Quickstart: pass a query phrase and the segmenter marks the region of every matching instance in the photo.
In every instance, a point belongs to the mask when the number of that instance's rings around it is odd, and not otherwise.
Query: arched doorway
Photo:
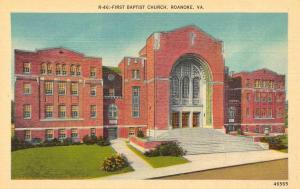
[[[212,120],[211,111],[211,88],[210,84],[211,78],[211,73],[209,68],[206,62],[196,56],[192,55],[185,55],[178,60],[173,66],[172,70],[170,74],[170,123],[172,128],[181,128],[202,127],[206,127],[211,124]]]

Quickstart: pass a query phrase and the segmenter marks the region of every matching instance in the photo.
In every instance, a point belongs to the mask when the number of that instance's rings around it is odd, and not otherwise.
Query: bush
[[[137,137],[142,138],[144,137],[144,134],[142,130],[138,130],[137,135]]]
[[[127,159],[124,155],[120,154],[116,154],[118,155],[114,155],[105,159],[104,160],[102,164],[102,168],[104,171],[111,172],[123,169],[124,168],[129,166],[128,160]]]
[[[95,144],[97,142],[97,138],[98,137],[94,136],[85,135],[83,138],[83,143],[90,145],[91,144]]]
[[[279,150],[283,149],[287,149],[288,147],[287,140],[287,136],[283,135],[279,136],[273,137],[264,137],[260,139],[261,142],[265,142],[269,144],[269,148],[272,149]]]
[[[108,139],[108,138],[100,136],[99,137],[97,140],[97,144],[100,146],[107,146],[111,144],[109,140]]]
[[[186,152],[182,147],[181,148],[177,142],[165,142],[167,143],[163,143],[157,146],[154,150],[150,150],[150,151],[144,153],[144,155],[149,157],[160,156],[182,156],[186,154]]]

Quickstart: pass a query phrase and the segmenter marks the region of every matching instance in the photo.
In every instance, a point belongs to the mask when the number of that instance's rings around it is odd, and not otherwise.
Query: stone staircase
[[[228,135],[216,130],[207,128],[186,128],[182,129],[174,129],[164,133],[151,140],[174,140],[178,141],[180,145],[183,149],[187,150],[187,155],[198,154],[220,153],[231,152],[253,151],[264,150],[263,148],[256,143],[252,142],[251,138],[240,136],[236,136]]]

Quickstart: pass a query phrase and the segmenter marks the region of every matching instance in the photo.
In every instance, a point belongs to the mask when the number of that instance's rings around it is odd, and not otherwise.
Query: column
[[[193,112],[189,112],[189,128],[192,128],[193,126]]]
[[[179,114],[179,128],[182,128],[182,111],[180,111]]]

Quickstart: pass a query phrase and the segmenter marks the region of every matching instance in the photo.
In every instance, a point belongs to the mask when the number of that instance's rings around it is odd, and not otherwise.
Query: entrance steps
[[[207,128],[203,128],[197,127],[199,128],[185,128],[169,130],[168,132],[163,133],[152,140],[174,140],[178,141],[180,145],[183,149],[187,150],[187,155],[198,154],[220,153],[231,152],[253,151],[264,150],[262,147],[252,141],[252,139],[242,136],[234,136],[223,133],[213,129]]]

